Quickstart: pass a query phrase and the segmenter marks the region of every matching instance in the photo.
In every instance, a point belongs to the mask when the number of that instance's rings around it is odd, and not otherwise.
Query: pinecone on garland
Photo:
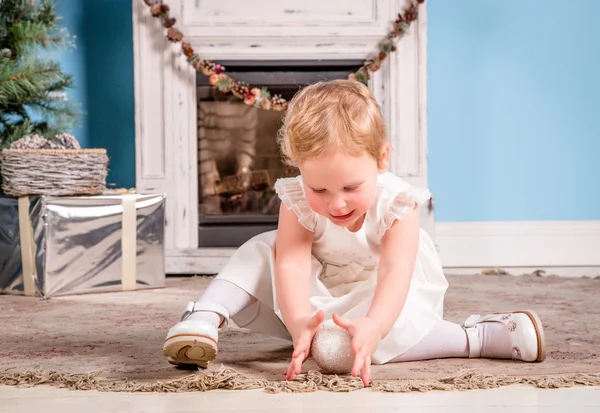
[[[162,13],[162,5],[157,3],[158,4],[155,4],[151,5],[150,10],[153,17],[157,17],[161,15]]]
[[[416,6],[412,5],[404,12],[404,20],[407,22],[412,22],[416,20],[418,16],[418,10]]]
[[[241,82],[233,82],[233,84],[231,90],[232,94],[236,96],[239,99],[243,100],[246,98],[248,90],[248,86],[246,83],[239,81]]]
[[[164,28],[170,28],[175,24],[177,20],[176,19],[171,17],[172,18],[165,18],[162,20],[162,24]]]
[[[193,57],[194,51],[190,43],[188,42],[182,42],[182,50],[185,56],[189,58]]]
[[[201,60],[196,60],[193,64],[194,69],[197,71],[202,71],[202,72],[205,76],[209,76],[210,74],[207,69],[205,62],[206,61],[199,59]]]
[[[167,34],[167,38],[172,42],[177,42],[181,41],[183,37],[183,33],[179,30],[173,27],[172,27],[168,30]]]
[[[195,63],[195,66],[196,70],[200,70],[206,76],[210,76],[217,73],[215,69],[215,64],[209,61],[205,60],[200,60]]]
[[[280,95],[275,94],[271,100],[272,105],[271,109],[278,111],[282,111],[286,109],[287,107],[287,101],[280,96]]]
[[[369,70],[373,72],[375,72],[381,68],[381,59],[379,58],[377,59],[371,59],[369,65]]]

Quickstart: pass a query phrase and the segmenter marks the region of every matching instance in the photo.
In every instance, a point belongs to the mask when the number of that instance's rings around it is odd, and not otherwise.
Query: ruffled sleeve
[[[297,177],[285,178],[281,178],[276,181],[274,187],[277,194],[286,207],[294,212],[298,218],[299,223],[310,231],[314,233],[317,221],[317,215],[310,206],[306,198],[302,184],[301,177]]]
[[[403,219],[417,205],[423,205],[431,199],[431,194],[429,190],[412,186],[405,181],[396,176],[390,174],[382,179],[378,182],[380,192],[379,196],[378,207],[379,224],[377,233],[379,240],[392,225],[394,221]]]

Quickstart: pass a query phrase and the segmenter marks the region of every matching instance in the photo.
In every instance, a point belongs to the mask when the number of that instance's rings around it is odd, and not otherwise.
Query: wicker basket
[[[2,189],[5,194],[13,196],[36,195],[53,195],[57,196],[74,195],[93,195],[102,193],[106,188],[108,157],[105,149],[5,149],[0,152],[0,169],[2,176]]]

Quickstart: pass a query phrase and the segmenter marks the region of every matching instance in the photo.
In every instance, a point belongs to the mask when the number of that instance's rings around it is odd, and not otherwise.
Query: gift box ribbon
[[[122,246],[122,290],[134,290],[136,286],[136,270],[137,247],[136,243],[137,239],[136,201],[137,195],[133,194],[126,194],[122,196],[122,206],[123,210],[122,221],[122,236],[121,240]]]
[[[35,246],[33,230],[29,214],[30,202],[28,196],[22,196],[18,198],[18,209],[19,225],[21,249],[22,275],[24,287],[24,294],[30,296],[35,295],[36,290],[35,285],[36,274],[35,255]]]

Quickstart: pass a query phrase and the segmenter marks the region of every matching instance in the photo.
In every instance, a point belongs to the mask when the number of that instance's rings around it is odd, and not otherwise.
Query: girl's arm
[[[381,243],[381,252],[377,278],[377,284],[371,306],[365,317],[353,320],[343,318],[334,313],[333,318],[334,322],[349,332],[352,337],[352,350],[356,355],[351,374],[356,377],[360,372],[361,378],[365,386],[369,386],[371,356],[378,346],[380,342],[389,332],[403,309],[411,282],[418,249],[420,227],[419,222],[419,211],[417,206],[401,220],[396,220],[383,236]]]
[[[279,215],[279,220],[275,250],[275,285],[277,300],[286,326],[293,339],[294,349],[291,362],[285,373],[287,381],[293,379],[294,374],[300,374],[303,362],[308,357],[313,336],[325,316],[321,310],[313,317],[309,300],[309,278],[311,274],[311,254],[313,238],[313,234],[301,225],[294,213],[281,204]]]
[[[410,285],[414,269],[419,242],[419,235],[420,227],[418,206],[417,206],[401,220],[396,220],[382,237],[380,261],[378,269],[377,284],[373,300],[367,316],[375,321],[379,328],[382,339],[388,334],[403,309]]]
[[[313,233],[309,231],[300,224],[297,217],[293,211],[287,209],[282,202],[280,209],[275,252],[275,283],[277,300],[285,323],[292,336],[296,336],[295,326],[299,320],[310,316],[309,291],[309,279],[311,271],[311,253],[313,238]]]

